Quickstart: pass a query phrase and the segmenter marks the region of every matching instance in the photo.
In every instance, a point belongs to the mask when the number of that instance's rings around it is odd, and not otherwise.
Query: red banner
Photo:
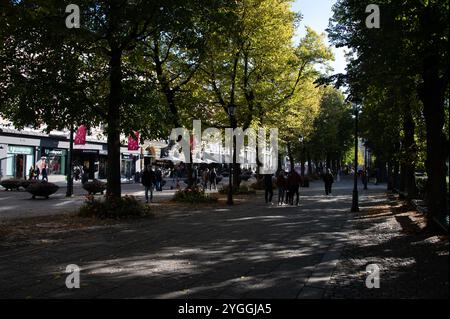
[[[130,135],[129,137],[128,135],[128,150],[133,151],[135,151],[139,149],[139,132],[135,131],[134,134],[135,135],[134,137]]]
[[[75,138],[74,139],[74,144],[77,145],[85,145],[86,143],[86,135],[87,131],[86,126],[82,125],[77,129]]]

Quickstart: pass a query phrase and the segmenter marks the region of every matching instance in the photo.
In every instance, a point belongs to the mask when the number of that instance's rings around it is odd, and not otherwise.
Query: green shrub
[[[98,193],[99,193],[103,194],[106,188],[106,183],[100,181],[95,179],[95,180],[88,182],[84,183],[82,187],[87,191],[89,195],[93,194],[94,195]]]
[[[217,202],[217,198],[209,195],[202,189],[198,187],[192,187],[194,188],[189,188],[178,190],[175,194],[172,201],[187,203],[198,203]]]
[[[260,178],[255,182],[250,185],[251,188],[255,190],[265,190],[264,182],[264,178]],[[276,185],[275,179],[274,178],[272,189],[274,189],[275,190],[277,186]]]
[[[129,196],[127,195],[118,199],[105,197],[104,199],[95,199],[92,195],[88,195],[84,204],[79,211],[79,216],[84,217],[94,217],[102,219],[119,219],[137,217],[142,217],[151,215],[150,207],[140,202],[133,196]]]
[[[241,184],[238,190],[234,189],[233,194],[238,195],[244,195],[255,194],[256,192],[256,191],[246,184]],[[229,186],[230,185],[223,185],[223,186],[219,191],[220,194],[228,194]]]

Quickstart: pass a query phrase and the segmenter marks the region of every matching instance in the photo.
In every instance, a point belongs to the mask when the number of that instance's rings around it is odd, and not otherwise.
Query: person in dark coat
[[[332,187],[333,181],[334,183],[334,178],[333,174],[332,174],[330,169],[327,169],[327,172],[324,174],[323,179],[325,185],[325,189],[326,195],[331,195]]]
[[[48,180],[47,167],[45,163],[42,168],[41,174],[42,176],[42,181],[46,181],[47,182]]]
[[[265,198],[266,205],[267,204],[269,203],[272,204],[273,190],[273,183],[272,174],[265,174],[264,177]]]
[[[146,166],[145,166],[141,176],[141,182],[142,184],[145,188],[145,195],[146,203],[148,203],[149,201],[149,191],[150,193],[150,202],[154,202],[153,201],[153,186],[155,182],[155,173],[150,167],[150,169]]]
[[[278,205],[282,205],[284,203],[285,199],[285,194],[287,198],[287,196],[286,192],[287,184],[287,180],[284,171],[280,171],[277,177],[277,181],[276,182],[278,189]]]
[[[162,170],[159,168],[158,167],[155,173],[156,175],[156,191],[162,191],[162,183],[163,181]]]
[[[294,205],[294,195],[296,196],[295,205],[299,205],[299,189],[301,182],[301,178],[299,174],[294,170],[289,173],[287,181],[288,189],[288,202],[290,205]]]
[[[81,183],[84,184],[89,181],[89,176],[87,167],[83,167],[82,172],[81,179]]]

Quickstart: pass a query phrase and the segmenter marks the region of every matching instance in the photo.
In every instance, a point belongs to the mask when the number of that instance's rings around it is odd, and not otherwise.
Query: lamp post
[[[302,135],[299,136],[299,141],[301,144],[301,154],[300,158],[301,168],[301,173],[302,181],[304,177],[305,163],[305,158],[304,160],[305,153],[304,136]],[[303,184],[302,186],[304,186]]]
[[[355,135],[354,144],[355,142],[354,149],[355,154],[354,161],[354,186],[352,196],[352,203],[351,212],[359,212],[358,195],[357,181],[358,159],[358,114],[359,116],[358,100],[353,100],[354,105],[355,121]]]
[[[234,167],[236,159],[235,158],[235,142],[234,133],[232,136],[232,140],[230,152],[230,156],[232,156],[232,161],[231,165],[229,162],[229,183],[228,192],[227,205],[233,205],[233,182],[232,180]],[[234,132],[235,126],[234,116],[235,112],[235,105],[231,102],[228,106],[228,116],[229,114],[230,125]]]
[[[71,197],[73,194],[73,143],[73,139],[74,129],[73,124],[71,124],[70,129],[69,145],[68,160],[67,184],[66,198],[67,197]]]

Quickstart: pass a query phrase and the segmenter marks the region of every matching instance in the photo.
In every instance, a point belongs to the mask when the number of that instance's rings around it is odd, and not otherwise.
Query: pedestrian
[[[35,168],[32,164],[29,170],[29,180],[33,180],[35,175]]]
[[[47,167],[45,162],[42,167],[41,173],[42,177],[42,181],[46,181],[47,182],[48,180]]]
[[[280,171],[277,177],[277,181],[276,182],[278,189],[278,205],[283,205],[283,204],[285,200],[285,195],[287,196],[286,192],[287,184],[287,180],[284,171]]]
[[[146,203],[151,202],[153,202],[153,190],[155,179],[155,173],[150,167],[150,169],[146,166],[145,165],[143,173],[142,171],[141,182],[142,184],[145,188],[145,195]],[[150,193],[150,199],[149,196],[149,191]]]
[[[38,165],[36,164],[35,166],[34,179],[38,180],[40,175],[40,170]]]
[[[375,169],[375,186],[376,184],[377,186],[380,181],[381,176],[380,171],[380,170],[377,166]]]
[[[325,191],[326,195],[331,195],[332,189],[332,185],[334,181],[334,177],[330,169],[327,169],[327,171],[323,177],[323,179],[325,187]]]
[[[158,191],[162,191],[162,180],[163,180],[161,168],[160,170],[159,166],[156,170],[155,175],[156,173],[156,190]]]
[[[210,173],[209,179],[210,185],[210,191],[213,185],[214,186],[214,190],[217,190],[217,174],[215,168],[212,168],[211,172]]]
[[[88,175],[87,168],[85,167],[83,167],[82,172],[81,178],[81,182],[83,185],[88,182],[89,178],[89,173]]]
[[[207,187],[209,179],[209,170],[207,167],[203,172],[202,176],[203,186],[204,189],[207,189]]]
[[[364,190],[367,190],[368,178],[368,173],[366,168],[364,168],[361,173],[361,179],[362,183],[364,186]]]
[[[294,205],[294,195],[296,196],[295,205],[298,206],[299,204],[299,189],[301,182],[301,178],[299,174],[294,170],[289,173],[287,180],[288,192],[288,202],[290,205]]]
[[[273,188],[273,181],[272,174],[265,174],[264,177],[265,198],[265,200],[266,204],[270,203],[272,206]]]

